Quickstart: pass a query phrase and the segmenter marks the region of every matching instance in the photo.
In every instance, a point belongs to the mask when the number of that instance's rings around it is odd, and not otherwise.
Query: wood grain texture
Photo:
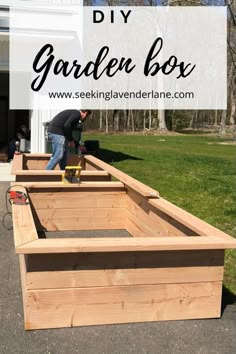
[[[223,267],[179,267],[175,268],[152,268],[118,269],[106,269],[63,271],[39,272],[31,272],[27,273],[26,282],[27,282],[26,289],[49,289],[66,288],[89,287],[117,286],[124,285],[164,284],[183,283],[205,282],[208,281],[222,281],[223,277]]]
[[[63,253],[70,252],[68,253],[81,252],[108,252],[149,251],[164,251],[168,250],[172,251],[177,250],[204,250],[208,249],[210,250],[219,249],[236,248],[236,241],[232,237],[228,240],[223,240],[213,236],[206,236],[202,237],[162,237],[154,238],[156,237],[128,238],[113,238],[75,239],[42,239],[17,247],[16,253],[34,254],[35,253]]]
[[[155,321],[170,320],[220,317],[221,304],[220,300],[221,296],[222,282],[207,282],[203,283],[171,284],[101,287],[47,290],[26,291],[27,304],[25,323],[25,329],[71,327],[85,325]]]
[[[188,228],[193,230],[196,234],[205,236],[210,235],[226,238],[230,236],[216,228],[200,219],[196,217],[184,210],[178,207],[164,199],[161,198],[157,200],[149,200],[148,203],[153,206],[157,210],[161,211],[165,214],[174,219],[178,222],[184,225]]]
[[[26,160],[29,159],[33,159],[37,160],[39,158],[43,158],[48,159],[52,156],[51,155],[50,153],[23,153],[22,155],[24,156]]]
[[[31,192],[32,188],[33,189],[41,190],[42,192],[46,189],[52,189],[53,191],[54,192],[63,191],[63,189],[75,189],[78,191],[77,192],[83,189],[92,190],[97,190],[102,192],[108,190],[118,190],[125,191],[124,184],[121,182],[114,182],[110,181],[106,182],[101,181],[95,182],[97,181],[93,181],[89,182],[84,182],[78,183],[64,184],[61,182],[28,182],[22,182],[21,185],[26,188]],[[13,182],[12,185],[13,185],[17,184]]]
[[[22,153],[19,155],[14,155],[14,157],[12,167],[12,172],[26,170],[24,171],[31,170],[45,170],[46,165],[48,162],[51,156],[51,154],[31,153]],[[84,158],[83,156],[79,156],[76,154],[68,154],[67,163],[68,166],[75,165],[81,165],[82,169],[84,169]],[[60,171],[58,164],[55,169]],[[14,174],[16,173],[11,173]]]
[[[25,170],[21,169],[23,170],[18,170],[16,174],[28,177],[26,176],[41,176],[39,175],[52,176],[58,175],[61,176],[64,172],[64,170]]]
[[[23,170],[45,170],[50,158],[50,155],[49,157],[45,156],[38,156],[36,159],[34,155],[32,156],[26,157],[25,155],[23,158]],[[55,170],[60,170],[59,165],[55,165]]]
[[[87,230],[108,229],[125,229],[126,214],[126,210],[122,208],[91,208],[74,209],[37,209],[37,216],[39,220],[42,227],[48,231],[65,230]]]
[[[129,211],[127,209],[126,214],[126,220],[127,218],[126,224],[126,228],[129,233],[134,237],[156,237],[160,236],[159,230],[157,227],[153,228],[150,226],[149,222],[145,222],[138,217],[133,214]]]
[[[22,254],[20,255],[19,256],[20,273],[21,279],[22,297],[23,301],[23,305],[24,317],[26,317],[26,290],[27,286],[26,279],[26,267],[27,269],[26,262],[26,256]]]
[[[220,250],[212,251],[190,251],[186,252],[182,251],[170,252],[142,252],[104,253],[98,254],[94,253],[76,254],[66,254],[58,255],[54,254],[46,255],[31,255],[27,256],[27,276],[26,285],[27,289],[44,289],[78,287],[130,285],[174,283],[187,283],[211,281],[220,281],[223,279],[224,257],[224,251]]]
[[[11,175],[16,175],[16,171],[22,170],[23,168],[23,156],[22,154],[18,155],[15,154],[13,160],[11,170]]]
[[[36,153],[32,154],[22,154],[23,156],[23,169],[26,170],[45,170],[45,168],[51,156],[51,154],[45,154]],[[78,165],[79,164],[84,170],[84,160],[83,156],[81,157],[76,154],[68,154],[67,161],[67,165],[70,166]],[[59,170],[60,172],[60,168],[58,164],[57,164],[55,168],[55,170]]]
[[[133,226],[133,232],[131,232],[134,237],[140,237],[137,229],[136,232],[134,227],[138,228],[142,228],[143,224],[148,226],[156,236],[180,236],[187,235],[189,236],[196,235],[193,231],[178,222],[174,219],[165,214],[152,206],[147,198],[144,198],[139,194],[132,190],[128,190],[127,199],[127,211],[128,209],[127,217],[130,222],[128,228]],[[150,233],[146,234],[150,236]]]
[[[22,205],[13,204],[12,207],[13,229],[14,241],[16,249],[19,246],[38,239],[38,236],[31,210],[30,204]],[[18,186],[14,187],[11,188],[12,192],[14,190],[23,192],[27,195],[27,191],[24,187]]]
[[[97,192],[97,193],[86,191],[81,192],[76,194],[75,198],[75,193],[69,191],[53,193],[48,192],[42,193],[30,193],[30,198],[34,207],[36,210],[45,209],[69,209],[71,210],[81,208],[81,209],[86,208],[126,208],[126,195],[125,191],[122,191],[102,193]]]
[[[76,270],[116,269],[154,268],[158,268],[195,267],[220,267],[224,266],[224,250],[189,250],[187,251],[166,251],[130,252],[115,252],[109,253],[105,252],[95,253],[74,253],[52,254],[32,254],[26,255],[27,259],[27,272],[34,272]]]
[[[12,208],[12,213],[14,229],[13,230],[15,246],[16,248],[19,246],[38,239],[37,230],[36,230],[31,210],[29,205],[13,205]]]
[[[96,164],[94,164],[94,163],[87,160],[85,156],[84,160],[85,162],[85,169],[88,170],[94,171],[95,170],[102,170],[104,169],[100,167]],[[89,155],[84,155],[87,156]]]
[[[15,181],[21,184],[23,183],[42,182],[61,182],[62,178],[62,174],[31,174],[30,171],[28,171],[22,170],[30,173],[18,173],[18,171],[16,171],[16,176]],[[55,170],[54,172],[56,172]]]
[[[134,190],[142,195],[142,196],[150,198],[158,198],[159,196],[159,192],[151,188],[135,179],[126,174],[122,172],[110,165],[102,161],[91,155],[85,155],[85,161],[86,165],[90,163],[104,170],[109,173],[120,181],[124,183],[126,187]]]
[[[62,176],[65,172],[62,170],[54,170],[50,171],[44,170],[15,170],[14,173],[16,176],[16,182],[61,182],[62,180]],[[107,172],[103,171],[90,171],[82,170],[80,174],[80,180],[81,182],[86,181],[111,181],[111,177]]]

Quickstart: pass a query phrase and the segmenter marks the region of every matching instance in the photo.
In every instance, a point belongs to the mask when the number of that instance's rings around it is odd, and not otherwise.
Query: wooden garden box
[[[236,248],[236,240],[160,197],[157,192],[110,166],[88,155],[88,162],[103,169],[119,180],[114,182],[82,182],[77,185],[64,185],[60,182],[22,182],[23,187],[15,186],[16,191],[20,188],[27,191],[29,198],[29,205],[13,205],[13,217],[15,248],[20,260],[25,326],[27,330],[36,329],[120,323],[206,318],[216,318],[221,316],[221,300],[224,263],[224,250],[228,248]],[[84,237],[84,233],[89,231],[92,237]],[[116,232],[116,237],[109,236]],[[62,233],[64,238],[57,236]],[[73,237],[68,237],[73,232]]]
[[[59,169],[59,165],[56,166],[55,170],[47,171],[45,169],[48,162],[52,154],[37,154],[23,153],[19,155],[14,155],[11,173],[13,175],[15,175],[16,182],[26,182],[28,181],[33,182],[37,181],[42,182],[56,182],[62,180],[62,175],[64,172]],[[68,165],[76,165],[80,164],[82,168],[81,175],[81,181],[109,181],[111,178],[110,174],[100,168],[95,166],[88,161],[85,169],[85,161],[84,156],[79,157],[78,155],[73,154],[68,156]]]

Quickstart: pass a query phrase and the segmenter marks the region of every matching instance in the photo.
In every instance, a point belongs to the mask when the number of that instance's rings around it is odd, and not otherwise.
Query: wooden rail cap
[[[124,183],[126,187],[134,190],[143,196],[147,198],[159,198],[159,192],[151,188],[139,181],[120,171],[114,167],[106,163],[91,155],[86,155],[84,156],[85,162],[87,161],[104,170],[120,181]]]
[[[86,239],[82,238],[70,239],[39,239],[20,246],[16,248],[16,253],[30,254],[43,253],[62,253],[93,252],[124,252],[133,251],[161,251],[192,250],[221,249],[236,248],[236,241],[232,238],[224,239],[212,236],[198,236],[196,237],[161,237],[155,238],[151,237],[137,238],[98,238]]]
[[[77,183],[73,183],[53,182],[20,182],[21,186],[26,188],[27,190],[34,189],[47,189],[58,188],[70,188],[87,189],[114,189],[125,190],[124,184],[121,182],[112,182],[108,181],[102,182],[90,182],[85,181],[83,182]],[[15,186],[19,185],[19,183],[17,182],[13,182],[12,181],[11,186]]]

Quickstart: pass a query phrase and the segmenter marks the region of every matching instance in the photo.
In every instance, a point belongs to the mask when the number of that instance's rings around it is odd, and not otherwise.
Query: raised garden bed
[[[64,185],[60,182],[47,183],[33,182],[21,183],[22,187],[15,186],[16,191],[20,189],[27,191],[29,198],[29,205],[13,205],[13,217],[15,248],[20,260],[25,323],[25,329],[36,329],[120,323],[221,317],[221,300],[224,265],[224,249],[236,247],[235,239],[161,198],[157,192],[127,175],[91,156],[87,156],[85,163],[96,166],[117,178],[118,182],[82,182],[77,185]]]
[[[44,182],[57,182],[62,180],[62,175],[64,172],[59,169],[59,165],[56,166],[55,170],[46,171],[45,169],[48,162],[52,154],[34,154],[24,153],[22,154],[14,156],[12,167],[11,174],[16,176],[15,177],[16,182],[26,182],[28,181],[33,182],[37,181]],[[81,181],[109,181],[111,178],[110,174],[98,167],[96,168],[91,164],[88,161],[85,168],[85,160],[83,156],[79,157],[80,156],[74,154],[68,156],[68,165],[76,165],[80,164],[82,168],[81,175]]]

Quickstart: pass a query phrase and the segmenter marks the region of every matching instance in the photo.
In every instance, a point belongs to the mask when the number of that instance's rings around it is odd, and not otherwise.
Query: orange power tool
[[[28,204],[28,198],[26,194],[26,193],[19,191],[10,191],[10,196],[9,200],[11,204],[24,205]]]

